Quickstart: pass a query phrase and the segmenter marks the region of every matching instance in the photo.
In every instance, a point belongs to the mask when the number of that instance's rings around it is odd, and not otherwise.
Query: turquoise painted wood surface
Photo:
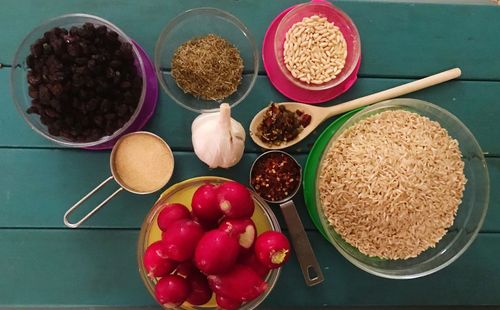
[[[500,155],[499,133],[496,126],[500,112],[499,100],[500,96],[500,89],[497,82],[455,81],[407,95],[406,97],[421,99],[434,103],[448,110],[459,118],[471,131],[476,137],[484,152]],[[164,137],[174,149],[183,150],[192,150],[191,139],[191,122],[198,114],[182,108],[173,102],[163,91],[160,96],[155,114],[146,128]],[[0,131],[0,146],[43,147],[58,148],[61,147],[33,133],[16,110],[13,104],[7,104],[0,115],[0,127],[9,129]],[[271,102],[290,101],[274,89],[265,76],[259,76],[255,88],[244,102],[235,107],[232,113],[241,123],[247,129],[251,120],[256,113]],[[353,99],[412,81],[407,79],[360,78],[354,86],[344,95],[324,105],[331,105]],[[298,145],[293,147],[292,151],[306,153],[317,137],[329,122],[325,122],[310,136]],[[8,91],[8,75],[10,70],[0,70],[0,94],[5,94],[6,98],[10,98]],[[246,151],[256,152],[261,150],[248,138],[246,144]],[[16,135],[11,134],[16,131]]]
[[[264,304],[264,308],[308,308],[330,306],[437,305],[500,305],[500,263],[497,258],[500,248],[500,194],[497,189],[500,185],[500,124],[497,119],[500,114],[500,48],[500,6],[391,3],[386,1],[356,1],[340,0],[334,2],[349,14],[358,26],[362,38],[363,58],[358,83],[343,96],[325,105],[330,105],[368,94],[455,66],[463,68],[462,81],[455,81],[416,93],[409,96],[433,102],[449,110],[461,119],[474,134],[486,153],[492,188],[488,214],[480,234],[469,250],[452,265],[431,276],[409,281],[386,280],[365,273],[348,262],[316,232],[305,210],[302,193],[296,199],[298,209],[327,279],[324,284],[313,288],[305,288],[295,257],[285,267],[276,287]],[[14,109],[8,89],[10,68],[3,67],[0,73],[0,189],[0,307],[101,306],[154,306],[155,302],[142,285],[136,266],[136,245],[139,225],[158,195],[136,196],[125,192],[78,230],[66,229],[62,223],[62,213],[75,201],[109,174],[108,160],[109,152],[94,152],[65,149],[44,140],[31,131]],[[266,27],[274,16],[297,1],[207,0],[172,1],[156,0],[141,1],[123,0],[3,0],[1,23],[7,31],[0,32],[0,64],[9,65],[21,38],[35,26],[47,19],[65,13],[81,12],[99,15],[115,23],[143,46],[152,55],[156,38],[167,21],[184,10],[200,6],[214,6],[230,11],[246,23],[260,46]],[[161,93],[156,114],[146,128],[164,137],[174,150],[177,163],[172,183],[200,175],[222,175],[246,183],[250,164],[261,151],[251,141],[247,141],[245,158],[232,170],[208,170],[192,153],[189,128],[195,114],[182,109]],[[261,74],[251,95],[232,112],[247,127],[253,114],[271,101],[286,101],[269,83],[261,66]],[[299,162],[304,163],[308,150],[325,124],[315,134],[292,150]],[[276,213],[283,226],[281,214]]]
[[[131,267],[136,263],[136,243],[138,234],[136,230],[84,230],[34,229],[16,230],[4,229],[0,235],[2,270],[0,282],[0,306],[10,306],[15,305],[28,307],[65,305],[70,306],[146,306],[156,304],[143,286],[136,268]],[[326,279],[323,284],[310,288],[305,286],[297,263],[294,257],[284,268],[275,288],[264,303],[263,308],[300,308],[307,309],[329,306],[434,305],[497,305],[500,288],[496,266],[492,260],[500,251],[500,234],[481,234],[468,251],[454,263],[440,272],[420,279],[400,281],[384,279],[370,275],[355,267],[346,260],[315,232],[307,232],[317,255]],[[16,249],[11,252],[4,249]]]
[[[500,48],[498,37],[500,31],[499,6],[437,4],[397,3],[370,1],[358,1],[338,0],[333,2],[349,14],[359,29],[362,40],[363,60],[360,73],[364,76],[405,77],[423,76],[429,73],[460,65],[464,70],[464,79],[500,80],[500,58],[492,57],[493,51]],[[3,31],[0,36],[4,51],[0,56],[0,62],[6,64],[11,63],[16,48],[23,36],[35,26],[48,19],[62,14],[80,12],[98,15],[114,23],[151,52],[161,30],[170,19],[184,10],[201,6],[210,6],[222,8],[241,18],[254,35],[260,46],[266,29],[272,19],[285,8],[301,1],[291,0],[269,1],[241,0],[200,0],[178,1],[150,0],[144,1],[122,0],[31,0],[27,1],[3,0],[2,22],[9,31]]]
[[[0,178],[0,188],[2,188],[2,215],[0,219],[0,228],[45,228],[64,228],[62,216],[66,210],[109,175],[109,152],[83,152],[75,150],[45,149],[5,149],[0,152],[0,169],[12,178]],[[149,209],[157,198],[158,194],[140,196],[125,192],[113,200],[94,217],[82,226],[89,228],[139,228]],[[210,170],[190,152],[175,152],[176,166],[170,185],[192,177],[203,175],[217,175],[232,178],[248,185],[248,172],[254,159],[259,155],[255,153],[246,153],[239,164],[230,170],[218,169]],[[491,207],[482,231],[500,232],[500,192],[492,190],[490,201]],[[487,162],[492,184],[500,184],[500,158],[488,158]],[[300,191],[294,200],[305,226],[310,229],[314,227],[307,214],[302,192]],[[87,210],[111,193],[118,185],[113,185],[92,199],[87,206]],[[295,157],[301,164],[305,163],[306,156],[301,154]],[[82,216],[84,209],[75,212],[75,218]],[[281,221],[281,214],[277,211],[277,216]],[[32,201],[35,194],[37,199]]]

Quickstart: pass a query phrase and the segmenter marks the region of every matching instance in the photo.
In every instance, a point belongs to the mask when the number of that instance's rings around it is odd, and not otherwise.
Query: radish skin
[[[149,278],[162,277],[167,275],[171,273],[176,267],[178,263],[171,260],[167,258],[164,252],[164,247],[162,241],[157,241],[148,246],[143,256],[143,264]]]
[[[255,242],[255,254],[259,261],[267,267],[271,269],[278,268],[284,264],[288,259],[291,253],[290,248],[290,244],[288,240],[285,235],[279,232],[273,231],[267,231],[258,236]]]
[[[224,274],[208,276],[209,285],[216,294],[235,300],[243,302],[251,301],[261,295],[267,288],[267,283],[263,281],[259,275],[253,270],[250,267],[239,264],[237,264],[232,270]]]
[[[218,201],[217,197],[218,187],[212,184],[207,183],[207,184],[200,186],[195,192],[193,196],[191,204],[193,217],[205,228],[215,228],[223,215],[222,211],[220,210]]]
[[[173,308],[181,305],[187,298],[189,294],[189,286],[185,278],[175,275],[168,275],[168,276],[161,278],[158,282],[155,287],[155,296],[158,302],[168,308]]]
[[[240,253],[247,251],[252,248],[256,237],[256,227],[254,222],[250,219],[231,219],[223,221],[218,228],[225,231],[231,236],[237,238],[240,245]]]
[[[193,305],[202,305],[206,303],[211,299],[212,295],[212,291],[209,286],[207,278],[202,274],[197,271],[190,274],[186,279],[191,289],[192,290],[187,298],[187,302]]]
[[[162,239],[165,249],[165,253],[167,257],[178,262],[182,262],[190,259],[193,257],[196,246],[204,234],[204,231],[200,224],[192,220],[182,219],[172,223],[166,231],[162,233]]]
[[[220,295],[216,295],[216,302],[220,309],[227,310],[238,310],[242,303],[241,301],[232,300],[226,297]]]
[[[220,210],[223,212],[227,219],[246,218],[250,218],[253,214],[255,206],[250,192],[245,186],[240,183],[233,181],[227,181],[220,185],[217,191],[217,198]]]
[[[181,219],[190,219],[191,214],[188,208],[182,204],[178,203],[170,204],[166,203],[163,207],[158,216],[157,221],[158,225],[162,231],[166,231],[169,226],[174,222]]]
[[[249,255],[245,256],[241,256],[238,260],[239,263],[246,266],[250,267],[253,270],[263,279],[265,279],[270,270],[271,269],[267,267],[258,260],[254,252]]]
[[[180,263],[177,267],[175,273],[176,274],[185,278],[186,278],[192,274],[193,273],[198,272],[198,271],[191,261],[187,261]]]
[[[196,267],[202,272],[207,275],[219,274],[227,272],[232,269],[237,260],[239,249],[239,245],[236,239],[232,237],[227,233],[221,230],[216,229],[208,232],[202,237],[197,246],[195,251],[194,260]]]

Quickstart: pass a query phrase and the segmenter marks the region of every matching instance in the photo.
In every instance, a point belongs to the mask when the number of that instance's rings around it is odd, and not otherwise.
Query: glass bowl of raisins
[[[85,14],[68,14],[51,19],[32,30],[24,39],[16,51],[11,74],[11,88],[14,102],[17,109],[32,129],[47,139],[62,145],[72,147],[91,147],[106,143],[121,135],[136,119],[143,105],[146,92],[144,63],[134,42],[121,30],[111,23],[99,17]]]

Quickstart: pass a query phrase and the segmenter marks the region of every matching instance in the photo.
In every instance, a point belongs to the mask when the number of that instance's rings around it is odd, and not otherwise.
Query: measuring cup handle
[[[281,209],[289,231],[295,252],[301,268],[305,281],[308,286],[313,286],[323,282],[324,279],[322,271],[310,243],[293,201],[290,200],[280,205]]]
[[[113,176],[110,176],[90,192],[82,198],[75,204],[69,209],[66,212],[63,219],[66,226],[72,228],[76,228],[79,226],[89,218],[101,208],[108,202],[117,194],[123,190],[122,186],[109,196],[96,207],[76,223],[69,223],[68,216],[72,213],[84,202],[95,193],[105,186],[109,181],[113,179]]]

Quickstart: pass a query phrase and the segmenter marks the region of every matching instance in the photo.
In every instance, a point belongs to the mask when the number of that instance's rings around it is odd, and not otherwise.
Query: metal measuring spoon
[[[63,219],[64,223],[67,227],[76,228],[88,219],[120,192],[124,190],[132,193],[141,195],[153,193],[165,186],[172,176],[174,165],[174,159],[172,151],[166,142],[161,138],[153,133],[142,131],[138,131],[122,136],[116,143],[112,150],[110,157],[110,165],[111,175],[65,212]],[[121,166],[127,166],[131,153],[135,147],[135,143],[131,150],[129,146],[125,151],[123,146],[125,142],[140,136],[148,140],[148,149],[150,153],[154,150],[161,150],[153,155],[158,159],[161,160],[164,166],[161,183],[157,184],[142,186],[140,187],[136,184],[128,184],[127,179],[129,176],[125,177],[125,173],[121,171]],[[100,190],[113,179],[120,187],[88,213],[79,220],[73,223],[69,221],[68,217],[90,197]],[[151,147],[151,143],[154,143],[155,147]],[[116,155],[123,152],[127,154]],[[139,147],[144,146],[140,143]],[[147,160],[142,157],[141,160]]]
[[[322,282],[324,278],[320,267],[305,231],[301,220],[298,214],[292,199],[298,191],[300,187],[302,175],[302,167],[292,156],[285,152],[281,151],[269,151],[262,154],[256,159],[252,165],[250,173],[250,184],[253,190],[263,199],[269,203],[279,204],[290,234],[291,240],[304,277],[305,281],[308,286],[313,286]],[[285,192],[286,197],[282,197],[278,200],[274,200],[268,197],[264,197],[259,191],[259,187],[252,181],[255,175],[255,167],[262,161],[273,154],[282,154],[285,158],[289,158],[289,162],[297,167],[290,167],[298,169],[298,180],[294,180],[295,188],[289,192]],[[269,177],[273,177],[270,173]]]

